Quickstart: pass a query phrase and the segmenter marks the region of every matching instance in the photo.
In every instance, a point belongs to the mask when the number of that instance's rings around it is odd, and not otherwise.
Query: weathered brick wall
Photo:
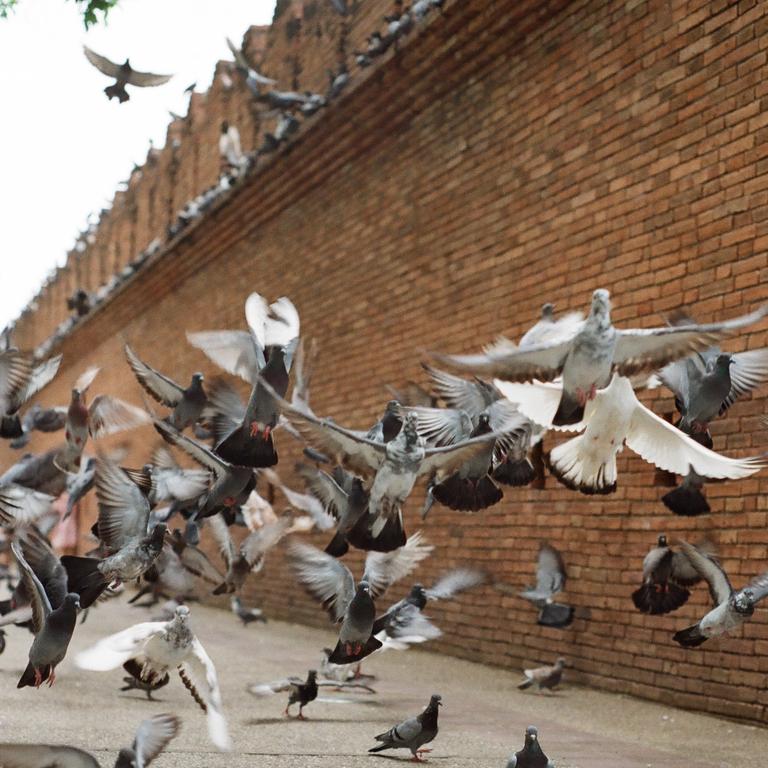
[[[417,348],[470,351],[500,332],[519,334],[534,320],[542,301],[555,301],[559,310],[584,309],[595,286],[612,290],[618,324],[658,324],[660,314],[684,304],[702,320],[731,316],[765,302],[768,265],[768,11],[755,2],[573,0],[567,2],[465,0],[451,4],[396,55],[356,78],[353,91],[305,128],[289,150],[279,155],[64,341],[64,371],[45,393],[45,402],[64,403],[73,378],[90,363],[104,366],[93,393],[108,391],[140,403],[139,391],[122,359],[120,334],[149,362],[186,378],[195,368],[214,373],[200,354],[185,344],[184,331],[242,326],[242,301],[252,289],[271,297],[290,295],[301,312],[304,333],[317,339],[320,355],[312,393],[314,409],[358,429],[373,422],[387,398],[382,384],[420,378]],[[450,605],[429,607],[446,636],[434,646],[453,654],[511,667],[566,655],[572,679],[679,705],[765,721],[768,624],[761,612],[733,637],[688,652],[676,646],[670,635],[706,611],[706,591],[700,588],[687,606],[668,618],[636,614],[629,598],[638,581],[642,557],[660,532],[693,539],[709,534],[736,585],[767,568],[766,476],[707,487],[713,514],[697,520],[675,518],[662,506],[653,468],[627,453],[620,459],[620,486],[616,495],[594,499],[566,491],[549,477],[545,489],[506,490],[503,504],[471,516],[436,508],[422,527],[437,553],[417,574],[426,582],[453,564],[480,562],[506,590],[489,587]],[[538,542],[546,537],[563,550],[569,569],[568,600],[592,613],[564,632],[538,627],[530,606],[508,592],[531,581]],[[279,552],[252,586],[269,615],[323,626],[323,614],[296,588]],[[739,403],[714,427],[716,448],[738,456],[765,450],[763,393]],[[189,195],[188,169],[169,184],[171,148],[165,147],[152,173],[156,216],[166,221]],[[766,323],[728,345],[731,350],[768,345]],[[150,431],[129,435],[132,462],[144,461],[153,438]],[[282,473],[290,479],[291,440],[281,435]],[[406,516],[409,530],[419,529],[417,492]],[[199,144],[198,174],[203,170],[216,149]],[[672,411],[671,399],[657,395],[652,405],[659,414]],[[363,3],[360,12],[379,17],[385,4]],[[243,93],[232,91],[230,105],[244,115]],[[193,117],[194,124],[211,142],[215,128]],[[269,75],[282,65],[280,56],[263,64]],[[43,306],[24,328],[32,332]],[[52,443],[36,435],[36,450]]]

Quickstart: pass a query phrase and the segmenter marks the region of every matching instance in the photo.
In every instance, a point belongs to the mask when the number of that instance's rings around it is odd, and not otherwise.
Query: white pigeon
[[[616,457],[625,444],[646,461],[664,470],[685,476],[691,468],[700,476],[718,479],[739,479],[754,474],[764,466],[764,460],[756,457],[736,459],[723,456],[702,446],[645,407],[636,397],[631,382],[625,377],[614,375],[609,385],[596,393],[596,397],[587,403],[582,423],[568,426],[575,429],[583,429],[583,433],[553,448],[549,459],[551,471],[567,486],[588,494],[614,492],[617,481]],[[560,395],[557,385],[532,384],[521,388],[496,379],[495,385],[516,403],[525,415],[546,427],[552,426],[547,420],[557,411]]]
[[[170,669],[177,668],[183,683],[195,700],[207,714],[209,735],[215,746],[222,751],[229,751],[232,746],[225,717],[222,710],[221,696],[215,667],[205,650],[188,625],[189,609],[183,605],[176,607],[174,618],[167,622],[144,622],[107,637],[77,655],[75,662],[79,668],[94,671],[108,671],[132,662],[129,666],[144,682],[151,682],[164,677]]]

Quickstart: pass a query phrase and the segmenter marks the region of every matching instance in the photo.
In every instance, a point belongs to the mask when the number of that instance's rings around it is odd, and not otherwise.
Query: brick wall
[[[107,391],[140,403],[139,391],[121,357],[121,334],[147,361],[186,378],[196,368],[214,374],[201,355],[185,344],[184,331],[240,326],[244,297],[254,289],[270,297],[289,295],[299,308],[305,333],[317,339],[320,355],[312,393],[314,409],[358,429],[373,423],[387,397],[382,384],[420,378],[417,348],[470,351],[500,332],[520,334],[549,299],[560,309],[585,309],[595,286],[612,290],[618,324],[658,324],[660,313],[685,304],[702,320],[732,316],[765,302],[768,268],[768,8],[758,2],[567,0],[464,0],[454,3],[372,70],[356,74],[352,92],[307,125],[288,149],[277,155],[63,341],[64,370],[44,394],[45,402],[64,403],[75,375],[92,363],[104,366],[92,393]],[[448,653],[510,667],[566,655],[572,680],[706,711],[765,721],[768,625],[762,611],[733,637],[690,652],[677,647],[670,635],[705,611],[705,589],[672,617],[646,617],[634,612],[629,596],[638,582],[642,558],[660,532],[693,539],[709,534],[735,584],[741,584],[767,567],[767,477],[707,486],[713,514],[697,520],[674,518],[661,503],[653,469],[627,453],[619,460],[620,486],[616,495],[594,499],[565,491],[550,477],[544,490],[506,490],[504,503],[474,516],[436,508],[422,527],[437,553],[417,574],[424,581],[461,562],[482,562],[499,585],[429,611],[446,633],[435,646]],[[135,215],[126,208],[107,214],[90,249],[89,280],[99,266],[94,254],[126,253],[128,241],[141,248],[215,171],[214,122],[223,114],[251,115],[244,91],[237,83],[226,98],[214,90],[194,104],[188,126],[168,129],[182,144],[164,148],[134,188]],[[509,592],[532,581],[538,542],[546,536],[563,551],[569,569],[568,600],[592,613],[564,632],[537,627],[533,609]],[[260,600],[269,615],[324,626],[324,615],[299,591],[280,553],[272,557],[246,597]],[[765,450],[763,394],[739,403],[714,427],[716,448],[738,456]],[[286,77],[286,57],[300,55],[285,26],[303,10],[302,34],[309,28],[307,5],[284,3],[265,44],[264,72]],[[365,2],[349,26],[356,46],[390,4]],[[24,340],[44,339],[54,315],[42,302],[20,325]],[[728,345],[731,350],[768,345],[766,323]],[[129,435],[132,463],[144,460],[153,437],[150,431]],[[305,62],[301,83],[320,88],[325,73]],[[292,442],[281,435],[281,472],[290,480]],[[409,531],[418,529],[419,492],[406,514]],[[671,413],[671,399],[655,395],[654,410]],[[195,146],[197,175],[190,170],[189,146]],[[149,188],[155,191],[153,218],[147,212]],[[54,442],[35,436],[36,450]],[[320,44],[308,49],[318,63]],[[91,499],[83,529],[95,511]]]

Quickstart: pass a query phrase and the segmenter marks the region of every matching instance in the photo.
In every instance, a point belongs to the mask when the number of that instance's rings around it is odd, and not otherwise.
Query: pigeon
[[[507,768],[555,768],[554,763],[546,757],[541,748],[538,738],[538,729],[534,726],[530,726],[526,729],[525,740],[523,749],[514,754],[509,760],[507,764]]]
[[[694,470],[689,470],[678,486],[660,498],[665,506],[677,515],[691,517],[709,513],[711,509],[704,493],[704,481]]]
[[[0,764],[9,768],[46,768],[56,766],[64,768],[99,768],[99,762],[88,752],[69,746],[33,744],[0,744]],[[117,757],[114,768],[145,768],[166,748],[168,744],[179,732],[181,721],[173,714],[157,714],[141,722],[138,728],[132,746],[121,749]]]
[[[97,463],[95,457],[87,457],[85,461],[81,461],[80,467],[77,473],[66,475],[66,490],[67,494],[66,509],[64,519],[68,518],[79,501],[87,495],[94,485]]]
[[[31,355],[12,348],[0,353],[0,437],[12,439],[21,438],[24,434],[22,422],[18,414],[20,408],[30,399],[41,390],[55,377],[62,359],[61,354],[35,366]]]
[[[562,375],[562,389],[551,423],[556,426],[576,424],[582,420],[586,403],[594,398],[597,390],[608,386],[613,372],[626,376],[657,369],[687,354],[704,349],[726,334],[757,322],[768,313],[768,306],[726,322],[645,329],[617,329],[611,324],[609,291],[599,288],[593,294],[590,314],[579,330],[571,338],[513,349],[504,344],[501,348],[492,348],[481,355],[459,356],[432,354],[434,358],[450,368],[509,381],[549,381]]]
[[[246,159],[242,151],[239,132],[235,126],[231,125],[225,119],[221,124],[219,142],[219,154],[223,165],[236,169],[241,168]]]
[[[234,57],[237,68],[246,78],[246,84],[253,93],[259,93],[259,86],[264,85],[275,85],[276,81],[261,74],[251,67],[243,51],[239,48],[228,38],[226,38],[227,44]]]
[[[204,376],[199,371],[193,374],[190,384],[186,389],[139,359],[127,343],[124,348],[127,360],[139,383],[148,394],[160,403],[174,410],[167,418],[168,423],[180,432],[196,423],[200,417],[207,401],[203,386]]]
[[[93,366],[79,377],[72,390],[71,402],[68,408],[65,433],[66,445],[56,456],[56,465],[63,471],[73,473],[78,470],[85,445],[89,435],[95,439],[126,429],[131,429],[150,422],[150,417],[143,410],[114,397],[98,395],[87,408],[84,400],[88,390],[100,369]]]
[[[404,547],[386,554],[372,552],[367,555],[363,578],[356,584],[351,571],[337,559],[309,545],[293,542],[290,547],[292,563],[300,581],[310,594],[321,602],[328,612],[333,622],[340,625],[339,640],[328,661],[335,664],[344,664],[359,661],[381,647],[382,643],[373,636],[373,628],[375,620],[375,599],[385,592],[388,587],[411,572],[418,562],[427,556],[432,548],[423,544],[420,534],[414,534]]]
[[[197,519],[214,515],[223,510],[237,506],[245,502],[255,486],[255,477],[252,468],[232,465],[201,444],[181,434],[164,422],[155,420],[155,428],[167,442],[178,447],[204,468],[213,473],[213,481],[207,492],[200,497],[196,514]]]
[[[760,458],[734,459],[722,456],[702,446],[653,413],[637,399],[630,380],[615,374],[609,385],[598,391],[594,399],[590,400],[583,414],[583,422],[576,428],[584,430],[582,434],[554,447],[549,454],[549,465],[553,474],[566,486],[586,494],[605,494],[614,492],[617,486],[616,457],[625,444],[645,460],[664,470],[684,475],[692,468],[700,475],[717,479],[739,479],[758,472],[764,464]],[[559,397],[557,385],[541,384],[528,385],[523,388],[531,393],[534,400],[546,401],[543,406],[527,410],[525,399],[520,397],[521,385],[508,385],[497,379],[496,384],[507,396],[519,404],[520,409],[535,421],[546,426]]]
[[[116,98],[122,103],[128,101],[130,97],[124,86],[129,85],[137,87],[155,87],[164,84],[170,80],[173,75],[161,75],[136,71],[132,68],[128,59],[121,65],[115,63],[91,50],[83,45],[85,55],[89,62],[104,75],[115,79],[115,83],[105,88],[104,91],[109,100]]]
[[[78,594],[66,593],[60,605],[54,608],[40,580],[26,560],[18,543],[13,541],[11,549],[20,569],[21,577],[32,608],[32,627],[35,637],[29,652],[29,662],[18,683],[17,688],[32,686],[38,688],[47,679],[49,687],[55,683],[55,668],[64,658],[75,627],[77,612],[80,607]],[[63,584],[60,578],[57,585],[61,588]]]
[[[540,344],[557,343],[571,339],[582,327],[584,318],[581,312],[570,312],[556,319],[554,313],[554,304],[545,302],[541,309],[541,316],[537,323],[524,333],[519,342],[520,348],[535,346]]]
[[[420,755],[433,750],[422,748],[426,744],[432,742],[438,733],[438,707],[442,705],[440,695],[433,694],[425,710],[417,716],[406,720],[389,730],[376,736],[376,740],[383,743],[369,749],[369,753],[374,753],[389,749],[397,749],[404,748],[410,750],[414,761],[421,761]]]
[[[732,631],[752,617],[756,604],[768,596],[768,573],[759,576],[739,591],[734,590],[723,568],[713,556],[681,540],[680,545],[683,552],[699,575],[707,582],[714,608],[697,623],[675,633],[673,639],[683,647],[690,648],[701,646],[707,639],[725,634]]]
[[[183,683],[199,706],[207,713],[209,737],[214,745],[221,751],[230,751],[231,745],[227,724],[222,709],[221,695],[215,668],[204,648],[189,626],[189,609],[183,605],[176,608],[174,618],[168,622],[147,622],[138,624],[103,639],[90,648],[79,653],[74,661],[80,668],[93,671],[106,671],[128,664],[127,671],[145,682],[155,681],[164,677],[172,667],[176,667]]]
[[[118,465],[101,456],[97,461],[95,485],[99,509],[98,521],[94,529],[103,545],[105,556],[101,559],[90,557],[64,556],[61,561],[67,572],[70,591],[78,593],[83,608],[89,607],[111,583],[127,582],[138,578],[149,569],[160,554],[167,529],[165,524],[161,523],[148,532],[150,506],[145,493],[149,486],[140,489]]]
[[[657,546],[649,551],[643,560],[643,583],[632,595],[634,605],[640,612],[653,615],[664,614],[674,611],[686,603],[690,596],[689,588],[699,582],[702,577],[684,552],[676,552],[669,546],[666,536],[662,534],[658,538]]]
[[[32,432],[37,431],[45,433],[51,433],[63,429],[66,423],[67,408],[61,407],[44,408],[35,403],[25,414],[21,421],[22,434],[10,441],[10,447],[15,450],[23,449],[29,442]]]
[[[170,681],[170,675],[166,674],[165,676],[156,682],[144,682],[131,675],[123,676],[123,685],[119,690],[122,692],[133,690],[143,691],[149,701],[155,701],[152,694],[157,690],[167,685]]]
[[[289,691],[288,703],[284,711],[284,716],[290,717],[289,711],[291,706],[298,703],[300,708],[296,719],[306,719],[303,713],[303,708],[316,699],[318,694],[317,670],[309,670],[305,682],[297,678],[290,678],[272,683],[266,684],[249,686],[248,690],[254,695],[262,696],[284,691]]]
[[[88,292],[79,287],[66,301],[67,309],[75,313],[75,317],[80,318],[85,316],[92,310],[94,299]]]
[[[547,666],[531,669],[524,669],[523,672],[525,678],[517,687],[521,690],[525,690],[536,684],[538,690],[551,690],[557,687],[561,681],[564,668],[566,663],[564,658],[560,657],[553,666]]]
[[[326,511],[326,506],[317,496],[298,492],[284,485],[279,475],[273,469],[264,469],[261,474],[273,486],[279,489],[293,509],[307,513],[312,519],[316,528],[321,531],[327,531],[335,526],[335,519],[333,515]],[[312,468],[297,463],[296,468],[299,474],[305,473],[310,480],[314,479],[315,472]]]
[[[5,527],[10,529],[25,528],[51,512],[54,500],[53,496],[20,485],[8,483],[10,484],[0,484],[0,527]]]
[[[230,603],[232,612],[240,619],[244,626],[256,621],[267,623],[267,620],[260,609],[254,608],[245,608],[242,603],[239,597],[233,596]]]
[[[12,483],[43,492],[55,497],[59,496],[67,487],[68,475],[56,467],[56,458],[61,449],[55,448],[41,454],[26,454],[0,477],[0,485],[6,485]]]
[[[564,589],[567,577],[564,563],[561,553],[554,547],[546,542],[541,542],[537,559],[536,585],[519,593],[520,596],[534,604],[540,610],[537,623],[541,625],[563,628],[568,626],[572,623],[575,612],[573,607],[554,602],[553,598]]]

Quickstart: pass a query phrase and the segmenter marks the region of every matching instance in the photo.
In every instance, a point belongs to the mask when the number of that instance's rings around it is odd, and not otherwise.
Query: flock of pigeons
[[[419,531],[407,535],[402,510],[420,477],[427,481],[423,517],[437,504],[474,513],[501,501],[504,487],[540,482],[544,464],[563,485],[584,493],[611,493],[618,485],[616,457],[624,445],[659,468],[694,479],[699,496],[703,479],[741,479],[762,469],[764,457],[727,458],[711,450],[710,421],[768,377],[768,349],[729,355],[712,346],[721,339],[766,317],[768,306],[733,320],[701,325],[675,317],[668,327],[618,330],[611,323],[608,291],[595,290],[587,319],[575,313],[556,319],[550,305],[518,344],[501,337],[475,356],[428,353],[444,370],[424,365],[434,384],[434,395],[411,383],[367,431],[356,431],[314,414],[309,398],[315,346],[303,344],[296,306],[285,296],[271,303],[255,292],[245,302],[245,329],[187,333],[187,340],[227,374],[247,381],[251,394],[244,402],[230,380],[221,376],[208,385],[197,372],[184,384],[149,365],[126,343],[126,362],[144,393],[143,409],[106,394],[89,396],[99,369],[86,369],[73,384],[70,404],[56,407],[26,406],[57,374],[61,356],[41,362],[11,346],[0,354],[0,435],[21,449],[35,432],[64,431],[64,443],[42,454],[26,454],[0,478],[0,529],[18,576],[8,600],[0,601],[0,626],[26,626],[34,636],[18,687],[52,685],[76,627],[76,617],[133,584],[152,606],[165,598],[162,615],[105,638],[75,657],[79,668],[101,672],[123,667],[125,688],[151,692],[169,683],[173,669],[207,717],[210,740],[221,751],[232,747],[214,663],[190,626],[188,601],[207,592],[232,595],[232,611],[244,624],[265,619],[260,610],[245,607],[237,595],[283,537],[298,583],[326,609],[339,634],[335,648],[324,650],[320,670],[248,688],[256,696],[288,691],[288,707],[299,704],[299,719],[320,688],[371,690],[359,665],[369,654],[389,648],[402,650],[442,634],[424,612],[431,601],[448,600],[487,581],[484,571],[466,566],[448,571],[429,587],[415,583],[406,597],[381,611],[376,604],[390,587],[408,576],[433,550]],[[631,597],[639,610],[653,615],[683,606],[696,582],[707,581],[715,607],[699,622],[674,634],[675,641],[688,648],[740,626],[768,593],[768,574],[735,591],[707,542],[694,546],[682,540],[677,551],[662,537],[645,559],[642,584]],[[545,541],[539,551],[535,584],[519,594],[538,608],[538,623],[564,629],[574,620],[574,608],[553,600],[565,585],[566,569],[561,552]],[[141,469],[122,467],[120,454],[86,454],[88,441],[150,423],[162,439]],[[99,516],[91,532],[96,546],[86,556],[57,555],[49,537],[93,488]],[[440,696],[434,694],[424,712],[379,735],[372,751],[407,747],[417,760],[436,734]],[[175,734],[179,723],[170,715],[142,722],[126,765],[145,765]],[[662,383],[674,391],[681,419],[674,426],[639,403],[634,388]],[[307,488],[300,492],[285,485],[275,470],[280,440],[299,441],[304,457],[296,468]],[[43,766],[51,747],[0,746],[0,765]],[[559,684],[566,661],[560,658],[553,666],[527,670],[519,688],[551,689]],[[523,768],[549,765],[532,727],[511,765]],[[352,547],[368,552],[359,578],[341,560]],[[541,443],[550,429],[580,433],[544,452]],[[301,532],[324,531],[331,537],[324,551],[299,540]],[[281,492],[291,509],[279,516],[260,492],[265,484],[270,498]],[[199,543],[207,537],[222,559],[210,558]],[[197,467],[182,468],[172,451],[182,451]],[[150,399],[168,410],[161,419]],[[10,585],[13,568],[4,567]]]

